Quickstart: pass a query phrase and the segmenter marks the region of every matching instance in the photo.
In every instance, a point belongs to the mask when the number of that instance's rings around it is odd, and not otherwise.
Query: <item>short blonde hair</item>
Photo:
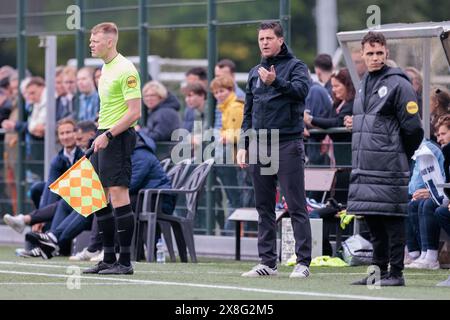
[[[210,85],[210,89],[213,91],[218,89],[223,88],[227,89],[231,91],[234,91],[235,86],[233,78],[227,75],[225,75],[223,76],[214,78],[211,83]]]
[[[158,96],[163,100],[167,98],[168,94],[168,92],[165,86],[161,83],[157,81],[153,80],[146,83],[143,88],[142,91],[143,94],[149,90],[151,90],[155,91]]]
[[[91,30],[91,33],[94,34],[99,33],[112,34],[116,36],[118,36],[118,28],[116,24],[112,22],[104,22],[94,26]]]

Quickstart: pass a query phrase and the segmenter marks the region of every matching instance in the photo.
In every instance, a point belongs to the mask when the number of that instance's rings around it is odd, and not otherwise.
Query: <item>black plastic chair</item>
[[[146,198],[144,193],[145,189],[139,190],[137,201],[135,227],[134,238],[132,242],[133,246],[132,255],[132,260],[138,260],[141,255],[141,239],[143,231],[140,227],[139,222],[140,220],[151,221],[148,225],[151,230],[150,232],[154,238],[156,231],[156,218],[152,215],[151,200]],[[176,188],[183,183],[190,169],[192,163],[191,159],[185,159],[174,166],[170,169],[167,175],[171,181],[171,187]],[[161,231],[168,249],[171,262],[175,262],[176,260],[175,254],[173,248],[170,223],[162,221],[158,223],[161,229]],[[150,262],[154,261],[154,253],[152,253],[155,243],[155,239],[152,241],[146,241],[147,247],[147,256],[146,260]],[[140,219],[140,214],[144,212],[146,213]],[[147,240],[148,240],[149,234],[147,229]]]
[[[187,254],[186,249],[189,250],[190,257],[192,262],[197,262],[194,240],[194,219],[197,209],[199,195],[206,181],[208,175],[215,160],[210,158],[195,168],[183,184],[179,188],[173,189],[151,189],[141,190],[143,193],[143,209],[138,216],[137,229],[140,230],[140,226],[142,222],[147,222],[147,228],[146,244],[147,248],[147,261],[153,261],[154,252],[153,252],[155,237],[156,223],[164,224],[168,222],[173,229],[181,262],[187,262]],[[161,204],[160,200],[162,194],[184,195],[186,199],[186,212],[185,216],[180,216],[168,215],[161,212]],[[148,208],[152,208],[152,203],[153,195],[157,195],[154,207],[155,212],[148,211]],[[171,242],[166,242],[169,252],[173,249]]]

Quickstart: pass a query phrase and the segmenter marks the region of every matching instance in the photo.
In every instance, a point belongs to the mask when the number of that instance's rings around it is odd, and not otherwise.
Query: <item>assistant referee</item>
[[[99,82],[100,107],[98,133],[93,143],[94,151],[91,161],[105,189],[106,195],[110,202],[107,207],[95,212],[98,222],[99,232],[103,238],[104,259],[91,269],[86,269],[82,273],[109,274],[133,274],[133,268],[130,262],[130,251],[134,228],[134,215],[132,210],[128,191],[131,177],[131,155],[136,143],[136,135],[134,127],[141,115],[141,103],[140,80],[137,70],[131,62],[117,52],[118,28],[114,23],[106,22],[94,26],[91,31],[90,46],[92,56],[102,59],[104,63]],[[120,247],[120,260],[116,261],[114,243],[116,224]]]

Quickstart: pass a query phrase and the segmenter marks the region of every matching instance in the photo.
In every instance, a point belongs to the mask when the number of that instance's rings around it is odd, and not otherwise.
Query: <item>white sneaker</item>
[[[102,250],[98,252],[98,254],[90,259],[91,262],[98,262],[103,261],[104,255],[104,251]]]
[[[69,257],[69,260],[74,261],[88,261],[92,258],[96,256],[101,252],[99,251],[93,252],[89,252],[86,247],[82,251],[77,253],[76,255],[72,256]]]
[[[22,233],[25,228],[25,223],[23,219],[24,216],[22,214],[16,215],[18,216],[13,216],[9,214],[5,214],[3,218],[4,222],[18,233]]]
[[[310,272],[309,267],[300,264],[296,264],[293,271],[292,272],[289,277],[292,278],[305,278],[309,277],[311,273]]]
[[[258,264],[249,271],[242,274],[241,276],[244,277],[252,277],[271,276],[277,276],[278,274],[277,267],[271,268],[263,264]]]
[[[440,266],[438,261],[429,261],[425,259],[418,259],[406,266],[405,267],[405,268],[412,269],[419,269],[436,270],[440,269]]]

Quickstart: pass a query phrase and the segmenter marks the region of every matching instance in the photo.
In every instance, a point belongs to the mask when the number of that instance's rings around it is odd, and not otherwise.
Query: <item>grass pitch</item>
[[[64,257],[57,257],[50,260],[43,260],[39,258],[21,258],[14,255],[14,247],[4,245],[0,250],[0,299],[11,300],[41,299],[64,300],[81,299],[85,300],[96,299],[145,300],[149,299],[182,300],[264,300],[281,299],[285,300],[304,299],[361,299],[365,300],[382,299],[450,299],[450,288],[435,287],[436,283],[445,280],[450,274],[449,270],[405,270],[406,288],[392,288],[370,289],[364,286],[352,286],[348,284],[366,275],[366,267],[327,268],[323,267],[311,267],[312,275],[308,280],[289,279],[292,268],[279,265],[279,277],[249,279],[240,277],[241,272],[247,271],[254,265],[255,261],[241,261],[200,258],[200,263],[167,263],[163,265],[143,262],[135,263],[135,274],[130,276],[115,276],[83,275],[80,271],[94,263],[86,262],[73,262]]]

